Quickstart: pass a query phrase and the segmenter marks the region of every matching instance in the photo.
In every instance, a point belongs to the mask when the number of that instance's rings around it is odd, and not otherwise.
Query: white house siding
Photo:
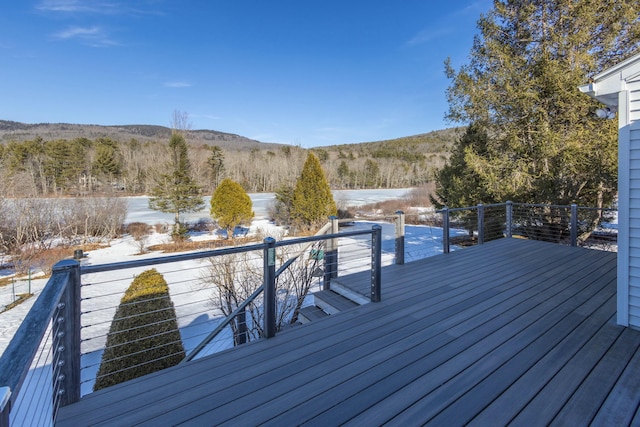
[[[627,86],[629,101],[628,119],[630,123],[621,129],[620,140],[622,144],[628,138],[628,162],[629,167],[628,182],[628,208],[628,227],[629,231],[628,238],[628,324],[633,327],[640,328],[640,79],[632,82],[627,82]],[[624,150],[622,150],[619,167],[623,167],[623,158]],[[620,251],[620,256],[624,256],[625,251]],[[621,179],[625,174],[620,174]]]
[[[629,92],[629,118],[630,122],[640,121],[640,76],[638,78],[632,81],[627,81],[627,89]]]
[[[592,82],[579,87],[580,91],[596,99],[609,107],[618,109],[619,138],[618,159],[618,240],[617,291],[617,322],[622,325],[640,329],[640,53],[604,71],[593,78]]]

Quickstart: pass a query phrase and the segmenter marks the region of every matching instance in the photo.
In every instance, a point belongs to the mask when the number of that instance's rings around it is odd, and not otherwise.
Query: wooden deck
[[[615,325],[616,254],[515,239],[505,239],[400,266],[384,267],[382,302],[366,304],[281,333],[272,339],[259,341],[88,395],[79,403],[60,409],[57,426],[100,425],[277,425],[422,425],[503,425],[511,422],[516,425],[624,425],[640,423],[638,408],[640,401],[640,332]]]

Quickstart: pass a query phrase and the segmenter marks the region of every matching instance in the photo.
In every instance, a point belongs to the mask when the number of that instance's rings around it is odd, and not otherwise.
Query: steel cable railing
[[[454,249],[470,246],[503,237],[515,237],[604,250],[617,250],[617,237],[616,210],[608,208],[591,208],[574,205],[565,206],[561,205],[529,204],[507,202],[502,204],[482,205],[460,208],[445,208],[437,212],[442,215],[443,233],[443,248],[444,252]]]

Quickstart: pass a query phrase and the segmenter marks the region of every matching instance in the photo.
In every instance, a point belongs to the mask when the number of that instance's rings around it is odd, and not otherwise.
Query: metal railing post
[[[381,246],[382,236],[381,231],[382,229],[380,225],[375,225],[372,227],[373,233],[372,231],[371,260],[371,302],[379,302],[381,299]]]
[[[485,227],[484,214],[484,205],[482,204],[478,204],[477,206],[477,210],[478,232],[478,244],[482,245],[484,242]]]
[[[338,253],[338,243],[337,239],[333,238],[326,241],[327,248],[324,259],[325,267],[325,271],[323,279],[323,290],[329,290],[331,279],[337,277]],[[339,231],[339,227],[338,218],[335,216],[330,216],[329,218],[331,225],[331,229],[330,234],[337,234]]]
[[[331,239],[332,253],[333,268],[332,269],[332,278],[336,278],[338,271],[338,239],[336,238]],[[331,226],[331,234],[339,234],[339,222],[337,216],[330,216]]]
[[[263,338],[270,338],[275,336],[276,328],[276,300],[275,277],[276,251],[275,246],[276,240],[270,237],[264,239],[263,261],[264,267],[264,315]]]
[[[248,330],[247,332],[246,315],[246,308],[243,307],[240,311],[237,316],[237,323],[238,334],[237,345],[246,344],[247,340],[247,336]]]
[[[570,232],[571,246],[576,248],[577,244],[577,234],[578,212],[578,208],[576,204],[571,204],[571,215]]]
[[[449,234],[449,210],[446,206],[442,209],[443,223],[443,253],[450,253]]]
[[[81,285],[80,272],[80,264],[74,260],[63,260],[54,265],[52,270],[53,274],[66,270],[70,270],[69,281],[58,305],[59,315],[54,319],[53,350],[53,362],[54,411],[57,406],[56,401],[61,407],[80,401],[80,334],[81,300],[80,289]]]
[[[507,239],[512,237],[512,232],[513,210],[513,202],[511,201],[507,201],[506,204],[506,225],[505,223],[506,231],[506,235]]]
[[[404,264],[405,260],[405,213],[399,210],[395,212],[397,216],[395,222],[395,263],[399,265]]]

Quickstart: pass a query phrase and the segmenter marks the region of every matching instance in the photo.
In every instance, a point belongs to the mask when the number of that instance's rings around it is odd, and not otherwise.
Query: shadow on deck
[[[503,240],[382,270],[382,302],[363,305],[287,331],[271,339],[258,341],[88,395],[76,404],[60,409],[57,425],[253,425],[336,424],[377,425],[387,422],[400,425],[432,424],[437,425],[503,425],[590,424],[623,425],[639,422],[640,332],[615,325],[616,254],[515,239]],[[359,276],[355,274],[353,284],[357,286]]]

